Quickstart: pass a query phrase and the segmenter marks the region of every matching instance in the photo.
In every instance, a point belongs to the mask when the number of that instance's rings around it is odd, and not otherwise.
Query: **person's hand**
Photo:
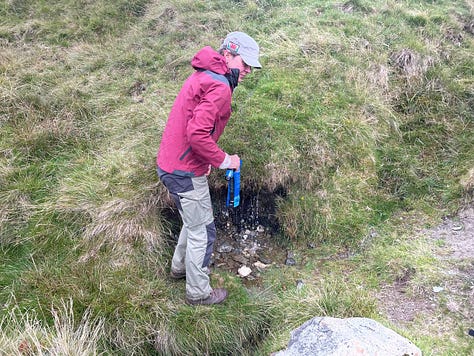
[[[231,162],[229,168],[230,169],[234,169],[238,171],[240,167],[240,157],[238,155],[234,154],[235,155],[230,155]]]
[[[209,165],[207,173],[206,172],[205,176],[209,176],[210,175],[212,166],[210,165]]]

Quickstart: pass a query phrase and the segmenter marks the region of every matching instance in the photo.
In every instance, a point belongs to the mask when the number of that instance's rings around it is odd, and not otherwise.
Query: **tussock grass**
[[[72,307],[73,301],[64,301],[58,307],[51,310],[51,314],[53,318],[53,324],[50,326],[45,324],[37,317],[31,314],[21,312],[16,308],[12,309],[9,313],[3,316],[0,323],[0,347],[2,355],[23,355],[28,354],[41,355],[97,355],[102,354],[100,342],[103,332],[103,326],[104,320],[92,317],[89,311],[85,312],[80,320],[77,320]]]
[[[2,307],[2,345],[14,355],[24,340],[40,354],[75,351],[79,354],[267,354],[284,347],[289,331],[312,316],[377,316],[371,292],[381,284],[413,277],[411,292],[422,294],[438,276],[426,243],[409,239],[415,221],[399,227],[394,221],[420,210],[424,219],[436,219],[472,201],[473,140],[472,1],[464,1],[230,1],[81,1],[52,2],[11,0],[0,5],[0,235],[1,293]],[[285,190],[286,196],[278,200],[276,213],[287,245],[302,250],[309,242],[320,252],[300,270],[276,269],[265,272],[265,290],[246,290],[238,278],[216,272],[212,284],[230,288],[229,303],[215,308],[184,306],[184,283],[171,283],[166,279],[173,244],[169,238],[171,222],[165,219],[170,200],[155,174],[154,158],[168,113],[183,80],[192,72],[188,60],[203,45],[217,45],[227,31],[246,30],[261,44],[263,69],[254,71],[234,92],[233,116],[221,142],[226,151],[239,153],[243,159],[242,183],[253,190]],[[421,339],[424,353],[435,353],[446,341],[407,331]],[[357,255],[353,258],[322,263],[329,251]],[[219,187],[221,174],[213,173],[209,181]],[[295,290],[295,279],[305,280],[304,288]]]
[[[139,241],[147,245],[149,249],[159,253],[163,248],[163,226],[158,219],[151,219],[152,214],[158,216],[156,208],[157,204],[157,200],[150,200],[142,203],[132,204],[128,201],[122,200],[114,200],[100,207],[97,215],[92,218],[92,223],[86,226],[83,237],[87,242],[90,247],[86,255],[81,258],[87,259],[96,255],[99,250],[106,246],[116,253],[117,263],[122,258],[127,256],[134,243]]]
[[[216,308],[202,307],[194,308],[186,306],[175,311],[174,317],[162,323],[154,332],[154,346],[158,353],[176,355],[184,353],[193,354],[204,352],[211,354],[220,354],[225,350],[240,354],[247,354],[260,340],[264,335],[270,323],[271,315],[269,311],[270,303],[267,297],[262,293],[250,297],[246,293],[231,289],[234,293],[225,308]],[[241,320],[245,320],[245,325],[235,328]],[[200,332],[192,332],[197,329]]]

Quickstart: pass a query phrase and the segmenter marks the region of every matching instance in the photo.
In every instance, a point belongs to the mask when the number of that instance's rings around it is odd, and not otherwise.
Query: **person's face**
[[[244,77],[252,71],[252,67],[246,64],[242,59],[240,55],[233,56],[230,52],[226,51],[225,54],[226,62],[228,67],[230,68],[234,68],[239,69],[240,72],[238,82],[242,81]]]

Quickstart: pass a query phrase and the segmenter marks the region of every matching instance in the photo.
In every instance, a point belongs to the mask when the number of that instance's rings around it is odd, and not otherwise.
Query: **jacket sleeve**
[[[223,85],[214,85],[202,95],[198,104],[194,109],[192,117],[188,123],[187,128],[187,137],[192,149],[193,153],[200,157],[203,161],[215,167],[219,167],[224,160],[226,156],[225,152],[217,145],[217,139],[212,138],[217,124],[225,112],[230,111],[230,98],[229,89]]]

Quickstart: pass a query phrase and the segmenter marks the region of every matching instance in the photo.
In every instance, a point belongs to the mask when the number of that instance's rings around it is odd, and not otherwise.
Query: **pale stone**
[[[238,269],[238,273],[241,277],[245,277],[249,276],[252,272],[252,271],[249,267],[245,266],[243,266]]]
[[[257,268],[264,269],[268,267],[268,265],[261,262],[262,261],[258,261],[254,263],[253,266],[255,266]]]
[[[355,318],[341,319],[329,317],[315,317],[291,332],[291,338],[287,349],[273,354],[276,356],[343,356],[369,355],[388,356],[422,356],[421,350],[408,340],[374,320],[366,318]]]

